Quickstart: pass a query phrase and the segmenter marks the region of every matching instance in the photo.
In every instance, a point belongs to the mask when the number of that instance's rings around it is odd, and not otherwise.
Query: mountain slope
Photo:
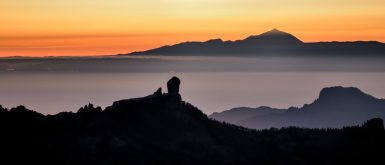
[[[285,111],[281,109],[277,109],[264,106],[256,108],[241,107],[219,112],[215,112],[209,116],[212,118],[221,121],[225,121],[229,123],[232,123],[237,124],[238,121],[244,120],[248,118],[256,116],[260,116],[276,114],[280,114],[285,112]]]
[[[273,30],[263,33],[259,35],[250,36],[243,40],[237,41],[239,43],[252,45],[256,46],[260,45],[265,46],[297,46],[303,44],[303,42],[291,34],[281,31],[280,31],[277,29],[273,29]]]
[[[239,113],[236,116],[244,115],[237,120],[230,120],[234,116],[231,114],[226,116],[226,118],[220,117],[227,114],[227,111],[210,115],[211,118],[232,123],[251,128],[258,128],[256,129],[275,127],[295,126],[312,128],[341,127],[348,125],[355,125],[371,118],[379,117],[384,118],[385,116],[385,100],[381,99],[378,99],[364,93],[357,88],[331,87],[322,89],[318,98],[312,104],[306,104],[300,108],[294,108],[294,107],[281,111],[285,112],[277,114],[275,109],[270,110],[266,109],[271,113],[266,113],[263,115],[255,115],[251,113],[240,111],[232,112],[235,113]],[[248,111],[258,111],[258,109],[252,109]]]
[[[207,55],[224,56],[239,56],[241,55],[256,56],[272,54],[277,55],[321,55],[325,56],[329,55],[338,56],[376,56],[385,57],[385,44],[380,42],[372,41],[341,42],[327,42],[305,43],[300,40],[291,34],[275,29],[258,35],[253,35],[242,40],[230,41],[223,41],[220,39],[215,39],[204,42],[185,42],[169,46],[164,46],[162,47],[144,51],[133,52],[125,55],[177,55],[181,56],[186,55],[198,55],[203,56]]]

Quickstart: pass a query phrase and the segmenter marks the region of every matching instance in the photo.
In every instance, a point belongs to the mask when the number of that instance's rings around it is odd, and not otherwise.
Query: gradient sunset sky
[[[0,0],[0,56],[13,56],[20,55],[24,56],[75,55],[105,55],[132,52],[157,47],[168,44],[173,44],[184,41],[203,41],[214,38],[221,38],[225,40],[231,40],[242,39],[250,35],[257,34],[276,28],[291,33],[306,42],[329,41],[375,40],[385,42],[385,0],[248,0],[114,0]]]

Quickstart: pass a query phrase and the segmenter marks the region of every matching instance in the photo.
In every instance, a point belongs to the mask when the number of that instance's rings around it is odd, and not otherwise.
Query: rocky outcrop
[[[167,82],[168,94],[173,95],[178,95],[179,93],[181,81],[180,80],[178,77],[173,77]]]

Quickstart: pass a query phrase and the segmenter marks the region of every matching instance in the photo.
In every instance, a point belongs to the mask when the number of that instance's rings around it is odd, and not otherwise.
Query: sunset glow
[[[374,40],[385,42],[385,0],[377,0],[274,0],[270,1],[256,0],[145,0],[138,1],[124,0],[25,0],[1,0],[0,5],[0,56],[19,56],[108,55],[143,50],[184,41],[203,41],[214,38],[221,38],[225,40],[231,40],[242,39],[250,35],[257,34],[276,28],[291,33],[306,42],[331,41]]]

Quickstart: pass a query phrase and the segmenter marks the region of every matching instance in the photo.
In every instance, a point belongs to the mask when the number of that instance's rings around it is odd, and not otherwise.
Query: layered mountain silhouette
[[[292,126],[312,128],[340,128],[347,125],[355,125],[361,123],[366,120],[377,117],[384,118],[385,116],[385,99],[379,99],[364,93],[357,88],[349,87],[331,87],[322,89],[318,98],[313,103],[304,105],[303,107],[299,108],[292,107],[287,109],[276,109],[267,107],[251,108],[236,108],[219,113],[214,113],[209,117],[219,120],[251,128],[259,129],[263,128]]]
[[[207,55],[216,55],[220,56],[233,55],[239,56],[240,55],[248,55],[253,56],[274,54],[277,55],[321,55],[325,56],[329,55],[338,56],[346,55],[353,56],[357,55],[362,56],[385,56],[385,44],[380,42],[374,41],[339,42],[325,42],[305,43],[294,36],[288,33],[274,29],[273,30],[257,35],[253,35],[242,40],[230,41],[224,41],[220,39],[214,39],[203,42],[185,42],[169,46],[168,45],[158,48],[142,51],[129,53],[128,55],[176,55],[180,56],[187,55],[198,55],[202,56]]]
[[[252,117],[269,115],[278,114],[282,114],[286,111],[283,109],[278,109],[265,106],[261,106],[261,107],[254,108],[246,107],[239,107],[228,110],[221,112],[215,112],[208,117],[210,117],[217,120],[235,124],[238,124],[238,122]]]
[[[64,112],[54,115],[44,115],[21,106],[9,110],[0,106],[0,150],[2,154],[0,161],[3,164],[67,164],[72,165],[81,164],[111,165],[120,164],[326,164],[359,163],[363,164],[384,163],[382,156],[382,151],[385,146],[385,133],[382,119],[376,118],[368,121],[361,126],[353,126],[342,129],[309,129],[289,128],[258,131],[210,119],[198,109],[192,105],[183,101],[179,91],[180,80],[174,76],[168,83],[168,93],[163,93],[160,88],[153,94],[145,97],[116,101],[110,106],[104,109],[89,104],[79,109],[76,113],[70,112]]]

